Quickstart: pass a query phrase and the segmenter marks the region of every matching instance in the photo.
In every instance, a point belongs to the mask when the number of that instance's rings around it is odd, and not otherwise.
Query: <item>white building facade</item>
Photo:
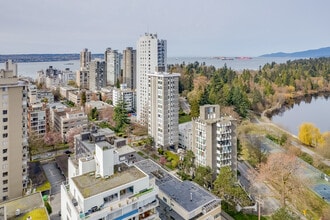
[[[126,104],[126,109],[129,113],[130,112],[134,111],[135,107],[134,102],[135,104],[135,92],[128,88],[126,84],[121,84],[120,89],[116,88],[113,89],[113,97],[112,95],[113,101],[113,105],[116,106],[119,101],[119,100],[123,100]]]
[[[156,34],[147,33],[140,37],[137,43],[137,49],[136,62],[137,66],[136,83],[136,91],[137,101],[136,99],[137,107],[137,119],[141,125],[148,125],[148,105],[147,107],[148,99],[148,79],[147,74],[152,73],[156,71],[156,67],[162,69],[162,71],[166,71],[167,59],[167,45],[166,40],[162,40],[158,39]]]
[[[171,74],[166,72],[157,72],[152,74],[147,74],[148,78],[148,134],[153,137],[157,147],[165,148],[171,148],[175,149],[178,145],[179,140],[178,133],[178,127],[179,99],[179,80],[180,74],[176,73]]]
[[[112,50],[111,48],[107,48],[107,49],[104,56],[106,64],[106,70],[107,80],[106,84],[112,86],[116,85],[118,79],[119,80],[120,80],[121,66],[121,57],[120,53],[116,50]]]
[[[130,166],[124,163],[118,164],[118,155],[115,148],[106,142],[99,142],[95,144],[95,153],[93,157],[70,158],[68,162],[68,181],[61,186],[61,209],[62,219],[70,220],[83,219],[125,220],[134,219],[158,219],[158,215],[156,208],[159,204],[156,196],[158,192],[158,187],[149,179],[148,175],[134,165]]]

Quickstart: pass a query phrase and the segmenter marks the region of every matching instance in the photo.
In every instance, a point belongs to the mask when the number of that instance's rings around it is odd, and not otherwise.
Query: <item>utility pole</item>
[[[263,204],[263,200],[262,202],[260,195],[258,195],[257,200],[256,198],[258,213],[258,220],[260,220],[261,216],[261,205]]]

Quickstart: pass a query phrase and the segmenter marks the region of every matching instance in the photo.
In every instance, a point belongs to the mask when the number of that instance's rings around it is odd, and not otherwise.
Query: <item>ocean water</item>
[[[219,59],[212,57],[168,57],[168,64],[182,64],[183,62],[186,64],[197,62],[201,63],[205,62],[206,65],[211,65],[217,68],[221,68],[225,65],[229,68],[235,70],[240,71],[244,69],[257,70],[261,67],[267,63],[275,62],[278,63],[284,63],[289,60],[294,60],[299,58],[289,57],[282,58],[278,57],[253,57],[250,59],[241,59],[225,60]],[[57,69],[64,70],[68,68],[73,71],[79,70],[79,60],[73,60],[71,61],[42,62],[18,63],[18,74],[23,76],[27,76],[32,78],[36,78],[38,71],[47,69],[50,65]],[[2,62],[0,65],[0,69],[4,68],[4,64]]]

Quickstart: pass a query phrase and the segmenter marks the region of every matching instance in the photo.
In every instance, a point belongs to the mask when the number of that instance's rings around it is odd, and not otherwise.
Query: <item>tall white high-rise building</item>
[[[120,53],[116,50],[112,50],[111,48],[107,48],[105,52],[104,57],[106,64],[106,70],[107,80],[106,84],[112,86],[116,85],[118,79],[119,80],[120,80],[121,66],[121,57]]]
[[[1,157],[0,164],[1,169],[0,174],[0,202],[9,199],[16,198],[22,196],[23,191],[26,187],[28,182],[28,168],[27,164],[28,156],[28,146],[27,123],[27,83],[18,80],[12,71],[0,70],[0,148],[0,153]]]
[[[158,39],[156,34],[147,33],[140,37],[137,43],[137,73],[136,78],[137,106],[137,118],[140,124],[145,125],[149,124],[148,123],[148,79],[147,74],[155,72],[156,68],[165,72],[166,72],[167,60],[167,51],[166,40],[162,40]]]
[[[179,138],[178,124],[179,102],[179,80],[180,74],[176,73],[171,74],[166,72],[156,72],[151,74],[147,74],[148,78],[148,101],[148,107],[149,105],[148,114],[148,134],[155,139],[154,140],[157,147],[160,147],[165,149],[170,148],[174,149],[178,146]]]

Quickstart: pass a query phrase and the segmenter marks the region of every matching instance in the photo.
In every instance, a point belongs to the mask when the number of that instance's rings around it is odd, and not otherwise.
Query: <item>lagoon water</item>
[[[305,122],[312,123],[319,128],[322,133],[330,130],[330,102],[329,98],[321,97],[314,97],[308,100],[302,101],[298,104],[294,104],[292,108],[287,109],[282,113],[272,116],[272,121],[285,129],[295,135],[298,135],[300,125]]]

